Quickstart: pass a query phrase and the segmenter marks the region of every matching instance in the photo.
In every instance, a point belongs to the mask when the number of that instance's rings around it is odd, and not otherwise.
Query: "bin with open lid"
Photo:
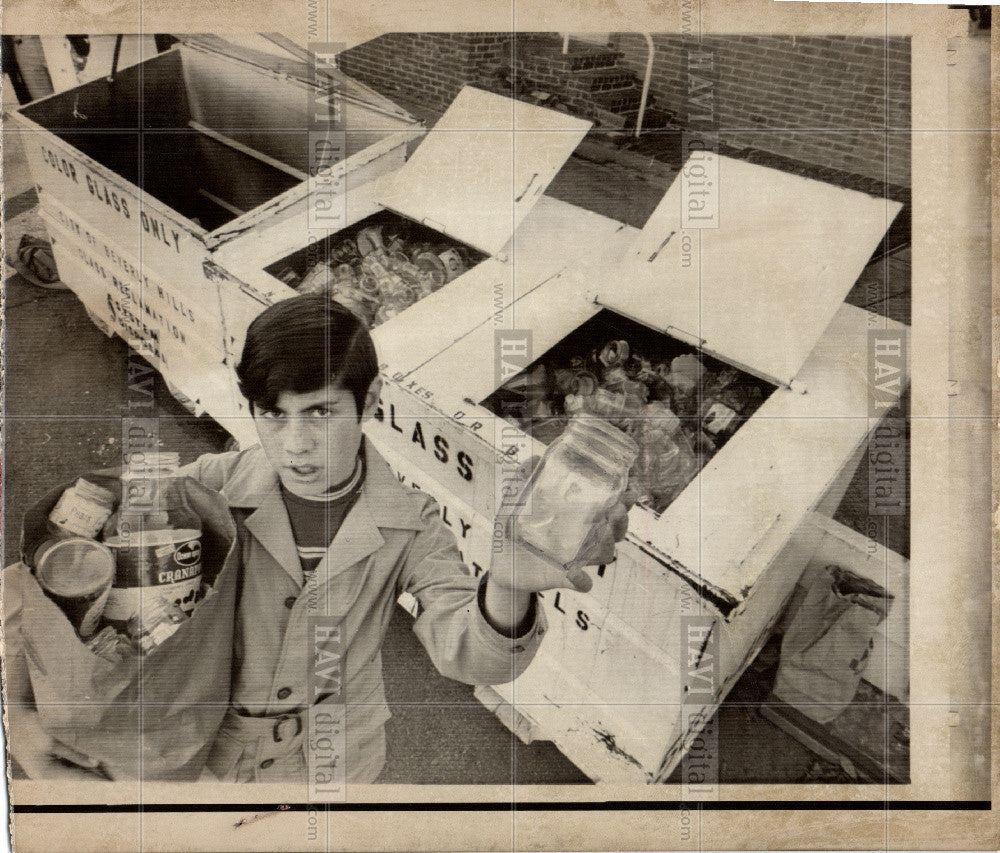
[[[419,326],[440,313],[439,294],[446,290],[448,303],[462,306],[448,320],[448,334],[459,336],[511,301],[519,288],[525,290],[569,264],[578,247],[566,245],[581,222],[592,227],[599,218],[542,194],[591,125],[587,121],[466,86],[457,96],[402,167],[382,177],[353,198],[349,227],[324,233],[276,228],[267,242],[239,239],[224,251],[231,267],[250,277],[262,273],[299,291],[323,289],[355,310],[374,328],[403,310]],[[396,364],[396,350],[417,358],[431,354],[437,340],[380,335],[380,350],[386,363]],[[396,290],[407,291],[398,302]]]
[[[717,227],[696,229],[686,217],[684,180],[676,180],[642,230],[625,229],[603,245],[604,264],[571,266],[519,296],[515,302],[455,340],[441,320],[459,308],[441,293],[441,315],[422,326],[407,322],[407,337],[439,341],[434,356],[406,360],[390,373],[370,436],[405,477],[441,500],[474,572],[488,568],[497,501],[513,450],[539,449],[560,430],[570,396],[580,396],[572,371],[595,373],[595,381],[636,382],[611,370],[626,341],[637,375],[645,364],[702,370],[692,406],[675,414],[695,453],[696,468],[686,483],[669,493],[645,496],[630,512],[630,531],[613,564],[597,568],[589,594],[561,591],[544,595],[550,629],[534,662],[514,684],[478,691],[520,731],[551,740],[593,779],[649,781],[666,777],[765,639],[817,541],[808,516],[855,465],[859,449],[887,409],[869,406],[874,375],[867,364],[873,335],[900,342],[907,328],[842,302],[900,207],[894,202],[719,156]],[[710,393],[736,414],[721,430],[708,415]],[[519,341],[526,346],[505,362],[505,344]],[[402,334],[394,318],[376,332]],[[649,397],[657,380],[647,374]]]
[[[260,310],[263,303],[293,292],[268,276],[239,280],[228,270],[234,247],[272,242],[272,233],[293,229],[303,242],[320,209],[334,212],[322,219],[348,225],[355,198],[371,180],[400,166],[420,124],[395,105],[333,69],[239,47],[214,37],[195,37],[116,74],[28,104],[11,116],[22,137],[62,280],[79,296],[94,320],[124,338],[197,408],[223,420],[238,415],[231,366],[237,352],[234,328]],[[246,438],[252,430],[237,420],[231,428]]]

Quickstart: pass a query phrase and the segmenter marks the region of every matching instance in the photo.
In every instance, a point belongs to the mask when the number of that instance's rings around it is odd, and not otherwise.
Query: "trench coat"
[[[438,670],[447,677],[475,685],[511,682],[530,664],[545,631],[544,616],[533,595],[528,631],[513,639],[496,631],[483,616],[484,583],[466,572],[452,531],[441,521],[436,503],[428,495],[401,484],[382,457],[365,441],[366,476],[360,494],[306,585],[276,475],[260,447],[199,458],[183,472],[225,495],[240,532],[243,571],[237,618],[231,704],[208,758],[208,770],[220,781],[368,783],[374,781],[385,763],[385,724],[390,717],[384,691],[380,651],[398,595],[408,591],[420,603],[413,629]]]

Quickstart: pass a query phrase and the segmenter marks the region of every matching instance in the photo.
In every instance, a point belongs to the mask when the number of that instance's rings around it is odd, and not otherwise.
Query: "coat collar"
[[[421,517],[426,498],[401,484],[386,462],[366,439],[363,443],[366,467],[366,476],[358,499],[346,517],[317,569],[317,579],[320,583],[365,558],[385,543],[381,529],[423,529],[424,523]],[[246,517],[245,526],[297,582],[301,583],[301,568],[287,512],[281,495],[278,476],[268,462],[260,446],[248,450],[224,488],[230,506],[254,510]]]

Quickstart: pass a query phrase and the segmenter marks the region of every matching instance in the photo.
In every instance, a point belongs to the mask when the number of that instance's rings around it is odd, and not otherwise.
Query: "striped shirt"
[[[359,496],[365,473],[363,457],[359,455],[353,472],[347,480],[327,491],[324,495],[308,498],[296,495],[282,485],[281,492],[289,518],[304,577],[306,582],[322,559],[345,518]]]

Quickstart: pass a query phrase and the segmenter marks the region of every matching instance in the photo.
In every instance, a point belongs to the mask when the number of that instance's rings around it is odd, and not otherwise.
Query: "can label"
[[[200,586],[202,574],[200,532],[195,530],[153,530],[128,540],[121,537],[112,537],[105,542],[116,555],[116,577],[104,613],[105,618],[112,622],[122,623],[139,614],[145,596],[150,596],[167,604],[176,603],[187,615],[193,611]],[[136,539],[143,544],[132,544]]]

